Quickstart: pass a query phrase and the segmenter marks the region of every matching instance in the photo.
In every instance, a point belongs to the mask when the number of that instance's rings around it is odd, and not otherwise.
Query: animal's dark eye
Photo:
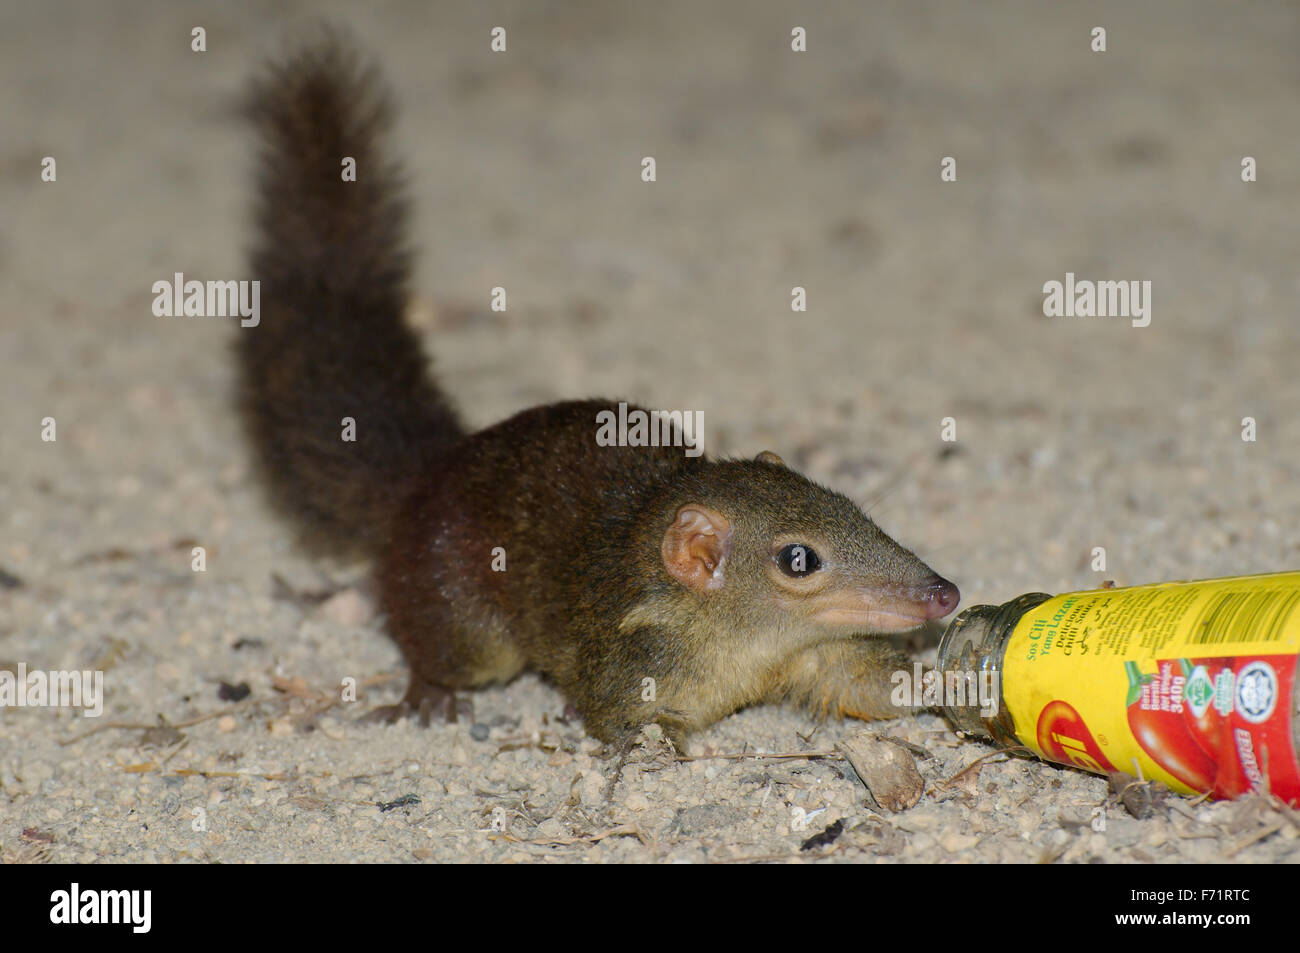
[[[791,577],[802,578],[812,574],[819,570],[821,566],[821,561],[815,550],[805,544],[796,543],[785,546],[776,554],[776,561],[782,572]]]

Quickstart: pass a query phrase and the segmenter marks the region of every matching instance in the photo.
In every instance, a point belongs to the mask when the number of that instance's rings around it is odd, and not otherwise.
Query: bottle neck
[[[976,605],[964,611],[948,626],[939,644],[937,665],[941,676],[953,672],[991,678],[998,687],[996,711],[987,716],[978,705],[955,706],[942,705],[943,712],[957,730],[979,737],[988,737],[1001,744],[1010,745],[1019,744],[1013,720],[1005,704],[1002,688],[1002,668],[1007,644],[1016,625],[1027,611],[1052,597],[1044,593],[1027,593],[1001,605]]]

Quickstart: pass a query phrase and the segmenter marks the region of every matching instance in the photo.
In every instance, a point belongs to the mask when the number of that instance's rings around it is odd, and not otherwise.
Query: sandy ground
[[[526,3],[352,4],[8,3],[0,14],[0,361],[0,662],[107,673],[106,723],[198,722],[177,732],[104,729],[77,714],[25,708],[0,714],[0,858],[140,862],[826,859],[832,861],[1277,861],[1300,857],[1296,823],[1258,803],[1174,804],[1139,822],[1108,802],[1105,780],[1035,762],[991,759],[972,788],[941,784],[991,749],[958,739],[933,715],[877,726],[926,749],[927,796],[903,814],[875,812],[835,759],[668,761],[649,749],[617,779],[550,688],[532,676],[476,696],[474,721],[428,728],[358,726],[357,713],[400,692],[403,665],[356,589],[316,607],[276,595],[275,574],[299,591],[362,583],[363,567],[316,563],[295,550],[254,483],[231,407],[233,321],[155,318],[150,285],[169,276],[243,277],[249,141],[231,106],[250,68],[323,10],[383,59],[403,111],[400,140],[417,203],[419,319],[445,381],[475,424],[538,402],[596,393],[705,412],[712,453],[778,452],[812,476],[874,505],[877,521],[961,586],[967,606],[1022,593],[1295,568],[1300,561],[1297,203],[1297,8],[1276,3],[1018,4]],[[825,751],[860,726],[813,723],[798,713],[763,707],[739,713],[694,739],[690,754]],[[1044,318],[1041,286],[1066,274],[1153,281],[1152,321]],[[364,702],[322,710],[343,677],[367,682]],[[823,853],[800,844],[839,818],[850,830]],[[940,454],[940,419],[957,419],[956,453]],[[507,27],[508,54],[490,54],[488,30]],[[509,312],[489,311],[489,288],[508,287]],[[789,51],[791,26],[808,28],[808,53]],[[939,182],[941,157],[957,157],[958,182]],[[1259,182],[1240,181],[1243,155],[1258,158]],[[252,689],[234,706],[220,696],[222,682]],[[1088,50],[1094,25],[1108,28],[1108,52]],[[659,162],[654,186],[638,179],[643,155]],[[39,181],[41,157],[57,158],[57,183]],[[792,286],[807,288],[807,314],[789,310]],[[207,547],[207,572],[191,572],[191,546]],[[189,50],[194,25],[207,27],[208,52]],[[1244,415],[1258,419],[1258,442],[1239,439]],[[1104,575],[1089,568],[1093,546],[1109,553]],[[57,419],[57,441],[41,441],[43,417]]]

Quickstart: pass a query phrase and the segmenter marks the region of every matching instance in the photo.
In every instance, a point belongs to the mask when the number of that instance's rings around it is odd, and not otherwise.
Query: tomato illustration
[[[1037,747],[1047,759],[1060,763],[1073,765],[1097,773],[1114,773],[1116,769],[1103,753],[1077,711],[1069,704],[1060,700],[1053,700],[1041,710],[1037,725]]]
[[[1127,704],[1130,729],[1143,750],[1162,768],[1189,788],[1198,791],[1210,791],[1214,786],[1218,766],[1215,760],[1193,736],[1184,719],[1183,705],[1178,705],[1177,710],[1163,709],[1153,702],[1144,708],[1144,686],[1157,684],[1158,676],[1141,672],[1136,663],[1129,661],[1124,664],[1130,681]],[[1171,662],[1161,661],[1162,669],[1168,669]]]
[[[1219,764],[1213,791],[1215,797],[1225,799],[1233,799],[1252,790],[1252,784],[1243,768],[1237,748],[1235,733],[1230,726],[1225,733],[1224,745],[1219,757]]]
[[[1233,658],[1207,658],[1203,659],[1180,659],[1179,663],[1187,680],[1187,687],[1184,694],[1183,718],[1193,738],[1210,758],[1217,759],[1224,749],[1226,735],[1230,735],[1229,719],[1213,702],[1213,694],[1218,677],[1223,671],[1232,669],[1237,660]],[[1199,716],[1194,712],[1197,707],[1204,709]]]

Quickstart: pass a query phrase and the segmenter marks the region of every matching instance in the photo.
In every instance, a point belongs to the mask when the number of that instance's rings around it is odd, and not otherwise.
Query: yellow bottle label
[[[1045,758],[1102,773],[1118,771],[1162,782],[1177,790],[1233,797],[1252,789],[1267,789],[1287,802],[1300,802],[1300,772],[1296,761],[1294,678],[1300,643],[1300,571],[1273,574],[1078,592],[1057,596],[1026,612],[1008,639],[1002,667],[1002,696],[1020,740]]]

